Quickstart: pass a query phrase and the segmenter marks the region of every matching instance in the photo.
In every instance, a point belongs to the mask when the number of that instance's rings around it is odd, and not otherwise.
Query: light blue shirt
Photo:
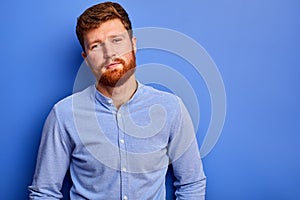
[[[205,200],[206,178],[203,171],[202,164],[192,122],[188,113],[180,98],[172,94],[160,91],[148,86],[139,83],[138,89],[130,100],[118,109],[113,105],[112,99],[106,97],[96,90],[94,84],[81,92],[74,94],[58,102],[51,111],[45,123],[38,155],[35,173],[32,184],[29,188],[30,192],[30,199],[61,199],[62,195],[60,191],[67,170],[70,169],[71,178],[73,183],[70,193],[71,199],[76,200],[86,199],[105,200],[113,199],[136,200],[162,200],[166,198],[165,180],[168,164],[172,165],[175,177],[176,197],[181,200]]]

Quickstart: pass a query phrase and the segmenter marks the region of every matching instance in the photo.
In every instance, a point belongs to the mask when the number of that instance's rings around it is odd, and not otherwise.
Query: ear
[[[87,58],[87,55],[83,50],[81,54],[84,60],[87,65],[88,67],[89,65]]]
[[[133,36],[132,39],[132,45],[135,55],[137,50],[136,47],[136,37]]]
[[[86,59],[87,56],[85,52],[83,50],[81,54],[84,60],[85,59]]]

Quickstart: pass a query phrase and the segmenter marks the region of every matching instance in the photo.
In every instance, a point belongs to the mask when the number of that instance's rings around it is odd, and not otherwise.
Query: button
[[[126,172],[127,170],[124,166],[122,169],[123,172]]]
[[[122,115],[119,113],[117,113],[117,117],[120,118]]]
[[[112,104],[112,100],[110,99],[106,101],[110,104]]]
[[[125,194],[123,197],[123,200],[128,200],[128,198]]]
[[[124,142],[124,139],[120,139],[120,143],[124,144],[125,140]]]

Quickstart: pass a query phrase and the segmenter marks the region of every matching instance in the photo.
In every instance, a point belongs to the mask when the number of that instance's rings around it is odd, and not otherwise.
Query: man
[[[30,199],[61,199],[62,195],[60,191],[66,172],[69,168],[73,184],[70,193],[71,199],[135,199],[149,199],[153,200],[166,198],[165,183],[165,177],[169,163],[173,166],[177,199],[204,200],[206,181],[199,152],[197,142],[190,117],[181,100],[175,95],[157,90],[139,83],[135,78],[134,72],[135,68],[136,39],[132,34],[131,23],[125,10],[118,3],[106,2],[88,8],[78,19],[76,33],[83,50],[82,55],[96,78],[96,84],[57,103],[51,111],[45,123],[38,156],[36,169],[32,184],[29,188],[30,192]]]

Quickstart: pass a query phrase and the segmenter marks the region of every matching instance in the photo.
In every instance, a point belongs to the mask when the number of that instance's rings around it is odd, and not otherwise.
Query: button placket
[[[128,198],[125,194],[129,193],[128,192],[128,177],[127,158],[127,153],[125,141],[125,133],[123,132],[124,128],[124,123],[123,118],[124,116],[122,112],[122,106],[116,113],[116,118],[118,126],[118,140],[120,156],[120,164],[121,182],[121,188],[123,196],[123,199],[128,199]]]

